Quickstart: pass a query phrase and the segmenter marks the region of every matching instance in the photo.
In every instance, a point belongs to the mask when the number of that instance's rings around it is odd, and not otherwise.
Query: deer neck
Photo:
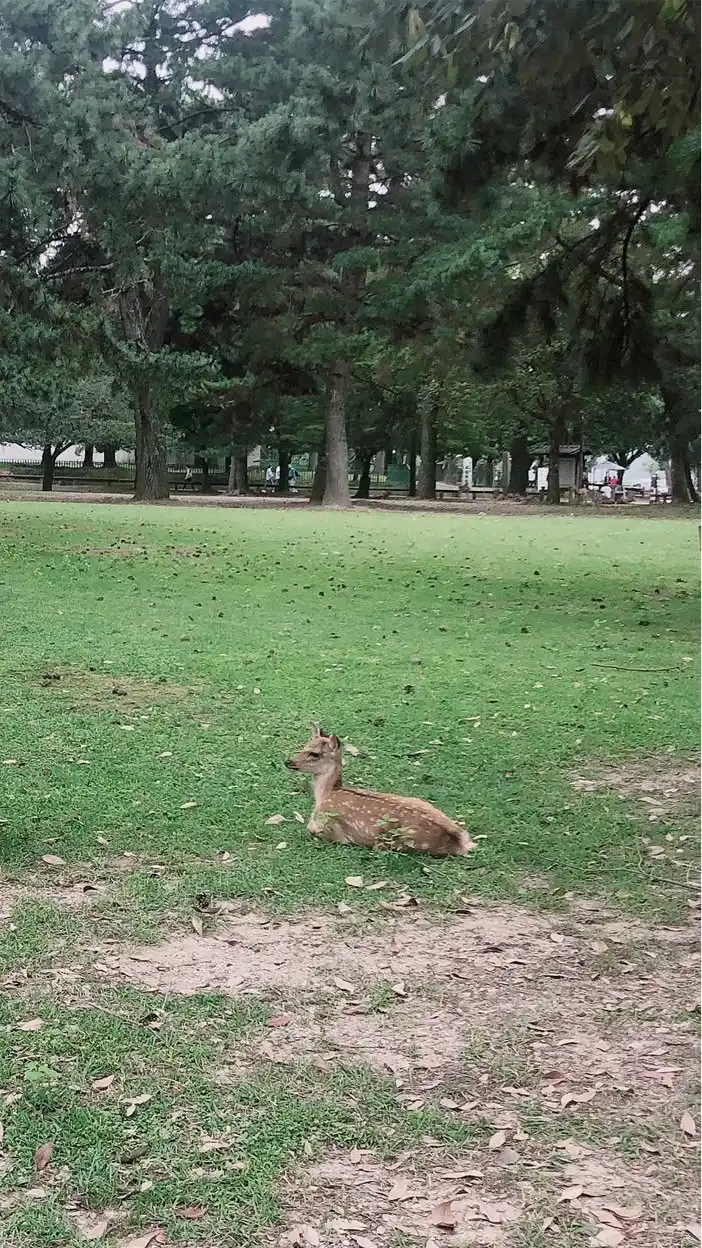
[[[313,783],[315,810],[320,808],[331,793],[341,787],[342,768],[340,761],[334,763],[324,772],[314,777]]]

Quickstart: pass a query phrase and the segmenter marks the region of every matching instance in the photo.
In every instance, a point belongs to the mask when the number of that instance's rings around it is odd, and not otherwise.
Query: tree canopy
[[[258,443],[275,444],[281,465],[303,450],[318,454],[325,502],[344,505],[349,497],[349,456],[354,456],[365,490],[373,453],[393,449],[421,459],[419,491],[432,495],[439,454],[513,454],[513,489],[524,491],[532,447],[578,435],[592,451],[628,456],[640,448],[670,461],[676,498],[691,497],[698,416],[699,298],[699,6],[689,0],[432,0],[408,8],[390,0],[277,0],[255,19],[244,4],[142,0],[119,6],[107,0],[9,0],[0,15],[0,339],[3,376],[0,433],[55,453],[68,441],[135,446],[137,497],[158,498],[168,494],[168,441],[180,438],[198,455],[230,455],[233,481],[245,488],[245,453]]]

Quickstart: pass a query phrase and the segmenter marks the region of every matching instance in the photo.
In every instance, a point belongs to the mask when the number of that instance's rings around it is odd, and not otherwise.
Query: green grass
[[[686,892],[665,883],[673,867],[642,861],[640,838],[651,832],[647,808],[605,793],[576,794],[569,773],[623,758],[693,752],[698,737],[698,550],[696,525],[675,519],[387,515],[0,503],[0,589],[5,605],[1,660],[0,859],[7,878],[31,889],[0,929],[0,969],[21,992],[0,1006],[0,1111],[11,1168],[0,1165],[0,1198],[43,1182],[47,1194],[4,1209],[4,1241],[16,1248],[77,1244],[66,1216],[67,1202],[129,1210],[129,1230],[163,1224],[172,1243],[247,1244],[278,1216],[278,1182],[290,1163],[354,1144],[392,1157],[430,1137],[459,1152],[485,1142],[492,1126],[432,1109],[407,1113],[392,1083],[360,1067],[262,1066],[257,1054],[270,1008],[247,998],[163,998],[85,981],[52,983],[48,970],[79,964],[102,938],[155,940],[213,899],[248,898],[281,912],[346,902],[361,912],[404,890],[439,910],[462,905],[469,892],[558,906],[570,892],[608,897],[620,908],[674,919],[686,905]],[[347,769],[354,782],[423,796],[467,821],[481,848],[469,859],[444,862],[321,844],[294,817],[311,809],[304,781],[285,771],[284,758],[305,740],[312,717],[358,748]],[[79,910],[51,905],[42,884],[101,878],[111,883],[107,898]],[[34,1150],[51,1137],[56,1155],[46,1180],[32,1173]],[[370,991],[370,1009],[392,1012],[397,998],[381,983]],[[348,888],[346,875],[388,882],[380,893]],[[207,1136],[227,1138],[227,1151],[203,1154],[199,1147]],[[136,855],[133,871],[117,871],[111,860],[126,851]],[[38,1014],[45,1022],[37,1032],[18,1032],[16,1024]],[[152,1096],[128,1118],[124,1097]],[[91,1081],[113,1072],[113,1087],[96,1094]],[[523,1074],[518,1045],[504,1078]],[[203,1220],[183,1220],[179,1209],[202,1205]],[[694,821],[684,810],[673,820],[676,832]],[[66,860],[59,869],[41,863],[46,853]]]
[[[567,773],[595,760],[695,749],[698,723],[696,526],[681,520],[376,515],[5,504],[0,507],[1,590],[7,606],[1,662],[3,755],[20,763],[3,768],[1,857],[7,865],[25,867],[47,852],[78,862],[128,850],[180,865],[179,888],[266,899],[285,908],[308,902],[334,903],[347,895],[347,873],[387,876],[441,905],[463,888],[511,896],[524,872],[546,875],[553,888],[626,892],[632,905],[659,906],[660,897],[639,867],[630,805],[572,791]],[[486,838],[467,862],[427,862],[318,844],[293,817],[296,809],[307,817],[311,803],[302,779],[289,776],[282,764],[314,717],[362,750],[347,766],[353,781],[428,797]],[[158,879],[146,885],[151,910],[173,903]],[[225,870],[203,863],[221,849],[232,853],[236,865]],[[133,545],[137,555],[89,553]],[[266,828],[265,819],[279,811],[287,824]]]

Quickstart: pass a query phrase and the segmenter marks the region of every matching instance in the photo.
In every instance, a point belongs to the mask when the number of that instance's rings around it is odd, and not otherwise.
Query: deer
[[[312,834],[332,843],[356,845],[374,849],[422,852],[437,857],[466,854],[478,848],[463,827],[427,801],[343,785],[341,743],[338,736],[324,732],[315,724],[311,724],[312,738],[301,750],[286,761],[287,769],[313,775],[314,809],[307,827]]]

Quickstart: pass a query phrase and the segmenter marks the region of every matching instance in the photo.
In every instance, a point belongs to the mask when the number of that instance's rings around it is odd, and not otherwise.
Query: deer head
[[[319,775],[341,768],[341,742],[337,736],[325,734],[317,725],[312,724],[311,728],[313,735],[311,739],[301,750],[286,761],[286,768],[315,775]]]

